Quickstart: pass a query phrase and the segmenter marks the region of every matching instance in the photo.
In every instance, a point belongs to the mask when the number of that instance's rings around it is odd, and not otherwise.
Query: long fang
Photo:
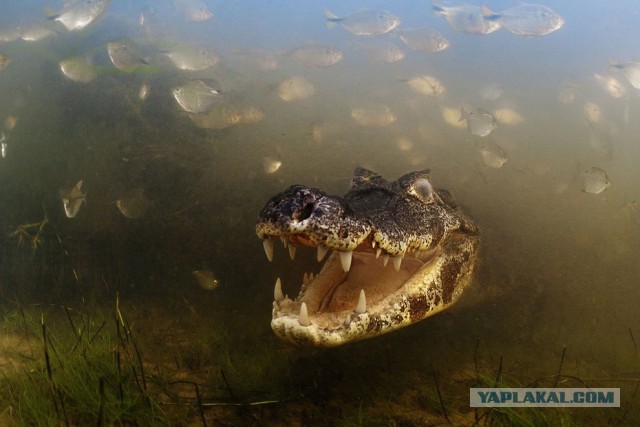
[[[267,238],[263,240],[263,247],[267,257],[268,261],[272,262],[273,258],[273,251],[274,251],[272,239]]]

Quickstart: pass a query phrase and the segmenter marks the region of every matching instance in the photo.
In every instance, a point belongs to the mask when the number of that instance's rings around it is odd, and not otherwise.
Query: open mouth
[[[449,240],[454,244],[446,243],[428,251],[409,252],[403,256],[392,256],[372,247],[369,239],[352,251],[332,251],[318,275],[305,275],[299,294],[293,299],[283,294],[280,279],[276,280],[271,327],[280,338],[297,344],[330,347],[390,332],[443,310],[455,300],[454,287],[441,286],[444,281],[453,279],[457,282],[463,276],[470,274],[470,268],[451,272],[452,252],[468,241],[462,236],[453,235]],[[298,244],[310,241],[302,235],[271,235],[264,238],[263,243],[268,259],[273,260],[274,242],[281,239],[293,259]],[[317,255],[319,261],[326,257],[328,247],[319,245]],[[453,277],[443,277],[443,273],[455,273]]]

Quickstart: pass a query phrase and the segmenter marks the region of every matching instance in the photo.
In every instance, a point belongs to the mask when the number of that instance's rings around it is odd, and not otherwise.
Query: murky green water
[[[146,367],[149,394],[172,424],[248,425],[433,425],[451,420],[454,424],[527,423],[468,408],[468,388],[479,384],[538,385],[621,387],[622,408],[515,412],[539,425],[541,413],[551,426],[561,422],[632,425],[640,420],[638,397],[640,321],[640,207],[633,203],[640,195],[639,92],[619,70],[608,68],[608,58],[624,62],[638,57],[636,16],[640,11],[634,2],[547,2],[566,22],[551,35],[520,37],[503,29],[483,36],[454,32],[427,4],[389,3],[205,2],[215,17],[196,23],[177,13],[173,1],[123,6],[114,0],[102,16],[82,30],[68,31],[58,22],[51,37],[35,42],[17,39],[0,43],[0,51],[11,59],[0,75],[0,121],[7,144],[0,166],[0,288],[6,325],[20,306],[38,319],[41,313],[64,335],[65,306],[83,319],[104,316],[112,327],[116,293],[133,337],[139,340],[141,357],[129,361]],[[304,272],[320,270],[313,250],[300,249],[294,263],[279,244],[272,264],[267,261],[254,229],[257,214],[270,196],[297,182],[339,195],[347,192],[355,166],[364,166],[392,180],[409,171],[431,168],[433,185],[448,189],[481,229],[481,247],[473,284],[451,310],[389,335],[331,350],[298,349],[278,341],[269,328],[274,282],[280,276],[287,294],[296,295]],[[394,31],[378,36],[355,36],[340,26],[326,29],[323,7],[342,17],[362,7],[391,11],[401,19],[401,28],[428,26],[441,32],[451,45],[443,52],[427,53],[409,50]],[[199,127],[175,101],[171,89],[193,79],[216,79],[222,92],[215,129]],[[196,43],[210,46],[220,56],[219,63],[202,71],[180,71],[162,51]],[[330,45],[344,53],[340,62],[323,68],[303,66],[286,52],[312,42]],[[142,53],[133,72],[118,71],[109,60],[106,43],[123,37],[135,41]],[[31,11],[13,1],[0,19],[2,34],[30,22],[52,25],[34,0]],[[473,136],[458,118],[461,105],[467,110],[482,108],[497,118],[497,126],[488,137]],[[85,84],[61,74],[59,61],[80,55],[91,56],[96,77]],[[284,101],[278,85],[292,75],[305,78],[315,89],[305,100]],[[125,218],[114,202],[138,188],[150,204],[140,218]],[[592,166],[605,171],[612,186],[598,194],[583,192],[584,171]],[[382,42],[395,44],[406,56],[393,64],[370,59],[364,54]],[[66,217],[62,199],[80,179],[87,198],[74,218]],[[385,106],[394,118],[370,127],[357,121],[353,110]],[[412,90],[408,82],[415,76],[437,77],[445,92],[431,97]],[[200,288],[191,271],[209,268],[221,284],[214,291]],[[593,76],[614,77],[627,93],[615,98]],[[4,395],[7,419],[22,423],[15,401]],[[41,351],[14,346],[42,368]],[[495,100],[480,91],[494,83],[502,91]],[[199,384],[204,408],[197,409],[194,384]],[[502,108],[516,112],[521,120],[511,124]],[[39,349],[43,339],[33,332],[28,342]],[[509,9],[511,2],[494,2],[491,10]],[[145,100],[138,95],[143,83],[150,88]],[[184,391],[166,378],[188,382]],[[25,329],[8,327],[14,337]]]

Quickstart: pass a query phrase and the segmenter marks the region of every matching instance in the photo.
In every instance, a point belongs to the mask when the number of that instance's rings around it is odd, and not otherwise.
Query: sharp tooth
[[[303,285],[304,285],[308,284],[309,280],[308,274],[305,272],[304,271],[303,278]]]
[[[312,281],[313,280],[315,276],[314,277],[314,273],[310,272],[312,273],[309,273],[309,281]]]
[[[281,279],[278,277],[275,284],[274,293],[274,298],[276,302],[280,302],[280,301],[284,300],[284,295],[282,291],[281,283]]]
[[[361,290],[359,298],[355,312],[358,314],[362,314],[366,312],[367,311],[366,302],[366,298],[364,289],[361,289]]]
[[[352,258],[352,251],[340,251],[340,256],[342,267],[345,272],[348,272],[350,269]]]
[[[283,244],[286,249],[287,247],[287,239],[283,236],[281,236],[281,241]]]
[[[347,314],[346,318],[344,322],[344,326],[347,327],[349,327],[351,322],[351,315]]]
[[[306,303],[302,302],[300,309],[299,318],[298,320],[300,325],[304,327],[309,326],[311,323],[309,319]]]
[[[375,248],[376,244],[376,243],[373,239],[372,241],[372,248]]]
[[[263,240],[263,245],[267,258],[270,262],[273,260],[273,253],[274,249],[273,246],[273,242],[271,239],[267,238]]]
[[[291,245],[288,246],[289,255],[292,261],[294,260],[296,252],[296,246],[295,246],[291,244]]]
[[[396,272],[398,272],[400,269],[403,257],[403,255],[393,256],[393,265]]]
[[[328,251],[329,248],[328,247],[323,245],[319,245],[317,248],[317,261],[320,262],[325,256]]]
[[[382,250],[381,248],[377,248],[376,253],[376,259],[379,258],[380,255]]]
[[[386,267],[388,263],[389,259],[389,255],[387,254],[386,253],[383,257],[383,266]]]

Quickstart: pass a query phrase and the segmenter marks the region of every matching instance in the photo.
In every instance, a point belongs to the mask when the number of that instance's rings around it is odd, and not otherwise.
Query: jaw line
[[[271,327],[280,338],[299,345],[308,345],[324,347],[331,347],[387,333],[415,322],[409,309],[412,300],[431,298],[429,315],[437,313],[447,307],[430,286],[435,283],[445,260],[442,255],[442,251],[439,250],[424,262],[412,257],[404,257],[399,273],[395,271],[391,262],[384,268],[382,258],[376,259],[374,253],[353,252],[353,263],[349,273],[345,273],[342,268],[338,251],[333,252],[318,275],[304,284],[296,300],[286,298],[278,303],[274,300]],[[367,300],[367,312],[360,314],[355,312],[360,289],[365,289]],[[310,325],[304,327],[300,322],[300,308],[303,302],[307,305],[309,315]],[[372,277],[377,277],[370,283],[365,283]]]

